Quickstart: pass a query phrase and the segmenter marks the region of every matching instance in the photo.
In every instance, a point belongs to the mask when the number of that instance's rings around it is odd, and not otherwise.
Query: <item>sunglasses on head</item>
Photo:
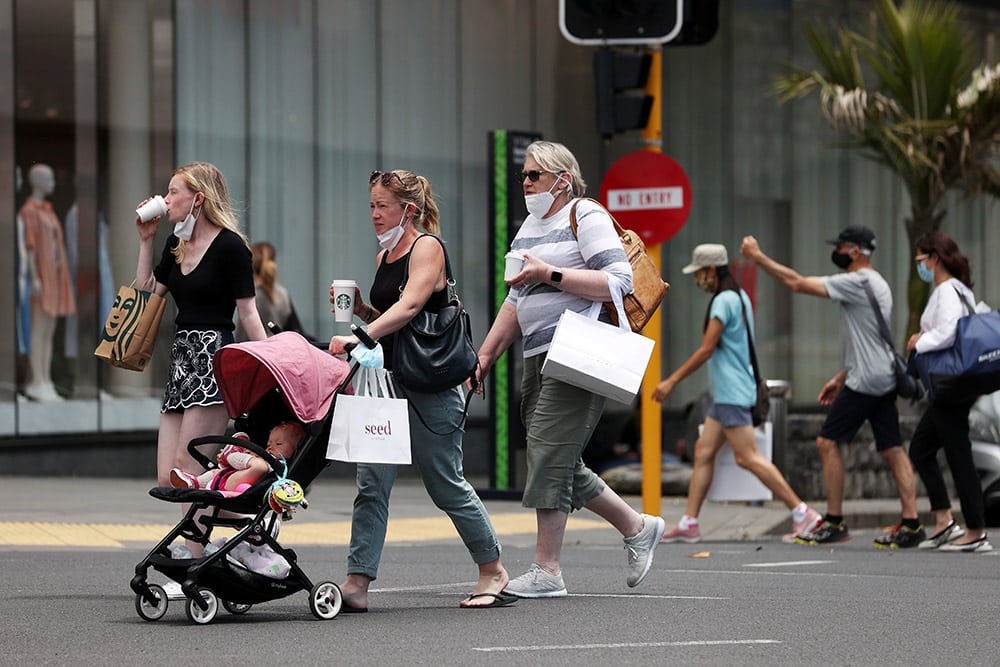
[[[527,178],[533,183],[538,181],[542,174],[549,173],[557,173],[546,170],[530,170],[528,171],[521,171],[515,172],[515,176],[519,178],[522,181]]]
[[[373,170],[370,175],[369,180],[369,186],[373,185],[377,180],[384,186],[388,187],[391,183],[393,177],[399,180],[400,184],[404,185],[401,177],[394,171],[383,172],[379,170]]]

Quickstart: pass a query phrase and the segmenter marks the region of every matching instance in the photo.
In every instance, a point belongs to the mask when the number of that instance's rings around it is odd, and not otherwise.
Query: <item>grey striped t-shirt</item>
[[[511,245],[511,250],[526,252],[560,269],[586,269],[599,270],[617,277],[624,283],[626,292],[631,289],[632,279],[631,268],[611,219],[603,208],[588,200],[580,200],[577,209],[578,238],[574,237],[569,221],[572,201],[549,218],[539,219],[530,214],[520,228]],[[515,306],[523,339],[524,357],[530,357],[547,351],[560,316],[566,309],[586,315],[593,303],[589,300],[560,290],[546,283],[539,283],[509,290],[507,300]],[[609,321],[603,311],[601,319]]]

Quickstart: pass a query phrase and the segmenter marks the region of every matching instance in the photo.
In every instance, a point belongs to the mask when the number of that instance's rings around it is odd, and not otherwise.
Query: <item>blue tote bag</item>
[[[955,342],[952,348],[914,355],[912,359],[931,400],[943,403],[972,402],[977,396],[1000,390],[1000,312],[977,313],[963,297],[967,311],[971,314],[958,319]]]

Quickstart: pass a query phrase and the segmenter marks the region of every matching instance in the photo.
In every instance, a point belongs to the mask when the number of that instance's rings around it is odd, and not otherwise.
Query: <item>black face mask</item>
[[[843,270],[847,269],[852,262],[852,258],[850,254],[846,253],[841,253],[834,250],[831,254],[831,261],[839,268]]]

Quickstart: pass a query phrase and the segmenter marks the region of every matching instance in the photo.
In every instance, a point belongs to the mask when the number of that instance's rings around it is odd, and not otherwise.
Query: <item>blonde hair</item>
[[[191,192],[203,194],[202,212],[208,222],[237,234],[249,249],[250,245],[246,236],[241,230],[231,204],[228,186],[222,173],[212,164],[204,162],[196,162],[176,168],[171,176],[179,176]],[[186,241],[180,240],[172,252],[178,264],[183,261]]]
[[[269,302],[275,303],[275,288],[278,270],[276,262],[276,251],[273,245],[267,242],[258,242],[251,245],[253,274],[260,284]]]
[[[374,171],[371,175],[369,181],[369,191],[378,182],[388,189],[398,200],[405,204],[412,204],[417,208],[413,221],[431,234],[440,235],[439,210],[433,195],[429,181],[424,177],[407,170],[393,170],[389,172]]]
[[[583,178],[579,164],[572,152],[565,146],[559,143],[539,140],[531,143],[525,150],[526,155],[532,157],[542,169],[556,174],[567,173],[571,175],[570,186],[573,196],[580,197],[586,193],[586,183]]]

